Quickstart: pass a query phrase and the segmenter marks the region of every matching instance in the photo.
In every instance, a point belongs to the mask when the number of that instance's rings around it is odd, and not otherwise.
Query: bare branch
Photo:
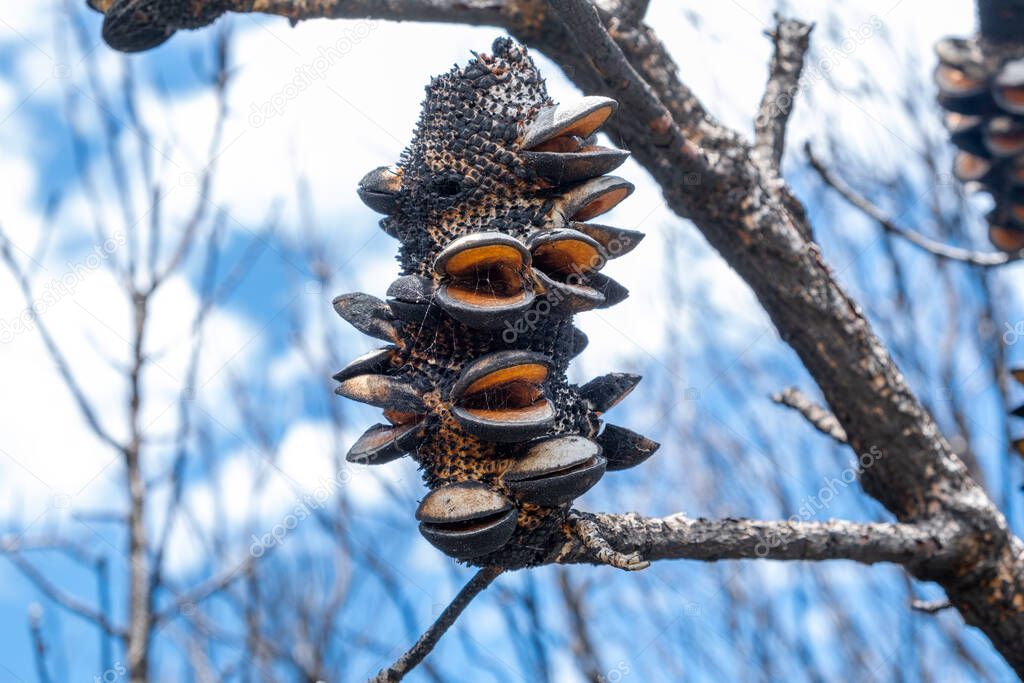
[[[106,615],[74,597],[65,593],[48,579],[32,564],[16,550],[6,552],[4,547],[0,549],[3,553],[25,577],[53,602],[64,609],[96,625],[105,632],[113,636],[123,638],[127,635],[124,630],[112,624]]]
[[[394,664],[382,670],[372,679],[370,683],[387,683],[401,680],[431,652],[439,640],[455,622],[473,599],[490,585],[501,573],[501,568],[481,568],[469,582],[465,585],[432,625],[427,629],[414,646],[400,657]]]
[[[667,160],[676,165],[678,172],[709,176],[717,174],[694,144],[684,137],[671,115],[651,87],[636,71],[605,29],[595,8],[588,0],[550,0],[551,5],[562,19],[570,38],[598,77],[624,108],[628,108],[632,116],[645,123],[650,142],[662,148]]]
[[[214,80],[217,109],[213,132],[208,147],[207,162],[201,173],[197,193],[196,203],[186,223],[170,258],[160,271],[153,274],[150,286],[150,292],[156,290],[177,268],[188,254],[195,240],[196,232],[201,224],[211,202],[210,193],[215,178],[218,158],[223,151],[220,147],[228,111],[227,99],[230,80],[230,72],[228,62],[229,49],[227,36],[221,33],[217,45],[218,65]]]
[[[785,19],[776,13],[776,29],[766,32],[775,45],[771,61],[769,76],[755,122],[755,141],[754,150],[773,170],[779,168],[784,151],[787,126],[799,87],[799,81],[813,26],[796,20]]]
[[[158,626],[184,611],[194,607],[211,596],[228,587],[238,579],[250,572],[256,559],[251,556],[242,562],[214,576],[177,597],[170,606],[153,616],[154,625]]]
[[[815,403],[794,387],[789,387],[783,391],[772,395],[772,400],[777,403],[791,408],[799,412],[815,429],[843,445],[847,445],[847,439],[845,431],[831,412]]]
[[[1002,266],[1024,258],[1024,250],[1012,253],[976,251],[947,245],[924,236],[917,232],[900,227],[880,209],[854,190],[848,184],[829,169],[816,156],[808,142],[804,148],[810,164],[825,183],[851,204],[880,225],[886,232],[900,237],[929,253],[939,258],[962,262],[984,267]]]
[[[92,406],[71,371],[70,366],[51,334],[47,325],[34,309],[34,297],[28,278],[18,264],[11,250],[11,242],[0,227],[0,255],[18,283],[28,311],[38,330],[46,348],[62,379],[87,423],[93,432],[99,439],[119,452],[124,452],[124,445],[115,440],[100,422]]]
[[[635,26],[642,22],[648,9],[651,0],[594,0],[595,4],[602,13],[627,26]]]
[[[558,570],[558,585],[571,626],[570,631],[572,635],[572,649],[580,672],[590,683],[601,683],[604,679],[602,673],[603,669],[592,640],[586,611],[585,596],[585,591],[573,586],[568,571],[563,567]]]
[[[952,540],[953,532],[936,526],[884,523],[858,523],[843,521],[814,522],[806,521],[764,521],[741,519],[691,519],[680,513],[660,518],[645,517],[635,513],[619,514],[599,514],[577,513],[595,524],[606,541],[622,553],[638,552],[648,560],[689,559],[708,561],[735,559],[813,560],[850,560],[865,564],[896,563],[916,570],[925,566],[936,570],[954,561],[959,547]],[[563,564],[578,563],[601,564],[593,551],[580,541],[572,539],[559,552],[554,561]]]
[[[47,667],[47,647],[42,633],[41,620],[42,616],[41,609],[38,604],[32,604],[29,609],[29,624],[31,637],[33,645],[34,657],[37,677],[41,683],[50,683],[52,680]]]
[[[293,21],[316,18],[351,18],[417,21],[435,21],[473,25],[502,25],[510,18],[526,10],[526,5],[536,5],[541,3],[519,1],[503,2],[499,0],[407,0],[397,4],[392,0],[316,0],[312,2],[297,2],[293,0],[231,0],[228,5],[232,12],[258,12],[286,17]]]

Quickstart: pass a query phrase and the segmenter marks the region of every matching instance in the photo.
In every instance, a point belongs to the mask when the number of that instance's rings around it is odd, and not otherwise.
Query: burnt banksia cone
[[[948,38],[938,42],[935,49],[939,60],[933,77],[938,88],[938,102],[945,111],[945,123],[952,142],[958,149],[954,162],[954,176],[971,189],[990,192],[996,205],[988,216],[990,241],[1003,251],[1016,251],[1024,248],[1024,57],[985,56],[976,40]]]
[[[493,44],[493,55],[484,55],[431,81],[415,135],[396,167],[374,169],[361,180],[358,194],[369,207],[386,215],[380,226],[399,241],[402,276],[388,288],[385,301],[363,294],[342,295],[333,302],[338,313],[359,330],[388,344],[359,358],[335,375],[340,395],[382,408],[386,422],[372,427],[351,447],[348,460],[373,465],[409,455],[418,461],[429,490],[416,512],[422,535],[446,554],[478,566],[523,567],[550,561],[573,535],[592,548],[604,543],[572,516],[570,505],[608,472],[640,464],[659,445],[623,427],[602,424],[602,416],[634,388],[640,377],[615,372],[577,387],[566,380],[568,362],[586,346],[586,337],[572,325],[574,313],[612,305],[627,297],[626,289],[600,272],[606,262],[633,249],[643,234],[589,222],[627,197],[634,187],[622,178],[604,175],[622,163],[628,153],[596,144],[596,133],[616,110],[615,101],[597,96],[558,106],[548,97],[542,77],[522,46],[502,37]],[[616,554],[604,545],[598,556],[616,566],[633,569],[646,565],[638,556]]]

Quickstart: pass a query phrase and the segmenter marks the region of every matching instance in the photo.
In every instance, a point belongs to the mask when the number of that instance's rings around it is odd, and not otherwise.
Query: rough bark
[[[788,20],[777,17],[777,28],[768,34],[773,41],[774,50],[770,65],[770,73],[755,122],[755,150],[771,168],[778,169],[785,147],[785,139],[788,121],[794,105],[804,61],[804,56],[809,46],[812,26],[793,20]]]
[[[629,514],[587,514],[583,516],[596,524],[604,538],[622,552],[638,552],[648,560],[687,559],[713,561],[726,559],[823,560],[845,559],[865,564],[896,563],[918,571],[943,571],[955,563],[960,551],[955,530],[912,524],[863,524],[834,520],[825,522],[765,521],[742,519],[693,519],[681,514],[655,518]],[[571,541],[560,553],[558,562],[564,564],[582,563],[599,564],[592,550],[577,541]]]

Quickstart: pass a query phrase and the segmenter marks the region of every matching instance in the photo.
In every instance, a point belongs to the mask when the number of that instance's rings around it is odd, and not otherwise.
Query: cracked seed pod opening
[[[984,137],[985,145],[994,156],[1002,158],[1019,156],[1024,150],[1024,122],[1008,117],[998,117],[989,121],[984,131]]]
[[[360,180],[357,190],[358,195],[365,205],[379,213],[388,214],[396,209],[401,185],[401,177],[397,171],[387,166],[382,166],[368,173]]]
[[[348,451],[346,458],[347,462],[374,465],[384,464],[404,456],[416,448],[422,437],[420,424],[415,421],[407,424],[388,425],[382,424],[374,425],[364,432]]]
[[[342,382],[358,375],[375,374],[380,374],[387,370],[396,347],[383,347],[366,353],[358,357],[332,376],[335,381]]]
[[[432,544],[447,554],[459,559],[469,559],[490,553],[502,547],[513,534],[516,524],[516,509],[508,499],[478,482],[467,481],[443,486],[432,491],[424,498],[416,512],[416,518],[420,523],[420,533]]]
[[[556,304],[563,303],[575,313],[597,308],[606,302],[602,292],[587,283],[590,276],[604,265],[608,258],[597,241],[581,232],[570,229],[557,229],[533,234],[527,244],[532,255],[534,275],[551,302]]]
[[[1024,59],[1017,59],[1004,65],[994,81],[993,94],[997,102],[1002,109],[1012,114],[1024,115]]]
[[[503,351],[487,355],[466,367],[451,391],[452,413],[467,431],[485,440],[501,442],[520,442],[545,433],[553,423],[555,416],[555,407],[545,394],[544,385],[551,371],[550,361],[541,354],[517,351]]]
[[[991,177],[991,173],[993,169],[993,165],[988,159],[962,151],[956,154],[954,158],[954,176],[959,180],[966,183],[971,182],[982,182]]]
[[[959,149],[976,156],[987,156],[989,151],[985,144],[984,135],[984,117],[978,116],[970,116],[949,112],[944,119],[945,125],[950,134],[950,141]]]
[[[386,409],[407,412],[423,412],[424,406],[422,395],[409,383],[397,378],[375,374],[363,374],[346,379],[335,389],[335,393],[349,399]]]
[[[454,318],[470,326],[484,328],[496,326],[528,309],[534,301],[534,292],[524,272],[530,264],[530,253],[521,242],[502,233],[487,232],[468,235],[455,240],[441,251],[434,263],[434,270],[443,279],[436,295],[436,303]]]
[[[545,105],[528,124],[522,142],[522,150],[538,152],[550,151],[555,152],[577,152],[583,140],[589,138],[604,125],[617,109],[617,102],[609,98],[597,96],[588,96],[577,101],[564,104]]]
[[[602,176],[569,188],[557,202],[557,212],[562,216],[564,224],[574,221],[583,222],[609,211],[633,192],[634,186],[624,179],[612,176]]]
[[[345,295],[334,302],[339,314],[363,333],[386,340],[390,346],[359,358],[337,374],[339,394],[382,408],[387,422],[372,426],[351,448],[350,459],[381,465],[408,454],[417,461],[429,491],[417,513],[423,535],[447,555],[478,566],[525,567],[549,561],[572,533],[566,519],[573,500],[597,483],[606,469],[639,463],[657,446],[639,435],[612,440],[615,430],[606,427],[602,438],[600,415],[628,393],[629,384],[606,379],[579,388],[565,377],[570,361],[586,347],[587,337],[572,322],[576,313],[621,302],[629,292],[599,271],[606,260],[631,252],[644,236],[639,231],[585,222],[612,209],[634,190],[626,180],[605,175],[627,158],[625,152],[599,146],[595,135],[615,112],[616,102],[599,96],[557,104],[548,97],[543,80],[524,47],[500,38],[493,51],[430,81],[414,138],[395,166],[374,169],[360,182],[359,194],[370,207],[384,213],[380,228],[399,240],[400,277],[388,287],[385,302],[365,294]],[[613,447],[614,461],[606,460],[600,439]]]
[[[622,256],[633,250],[645,236],[643,232],[591,223],[571,222],[570,228],[583,233],[599,243],[608,259],[614,259]]]
[[[531,447],[523,458],[515,462],[503,475],[504,484],[518,499],[541,506],[559,506],[570,502],[582,495],[596,484],[604,474],[608,462],[601,456],[601,447],[596,443],[577,434],[545,440]]]
[[[1021,251],[1024,247],[1024,229],[1019,229],[1015,227],[992,225],[989,229],[989,238],[993,245],[1002,251],[1010,253]]]

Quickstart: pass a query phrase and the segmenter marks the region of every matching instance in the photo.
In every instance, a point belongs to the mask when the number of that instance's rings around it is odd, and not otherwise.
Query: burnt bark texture
[[[583,516],[596,524],[603,537],[622,552],[638,552],[648,560],[687,559],[710,561],[729,559],[818,560],[844,559],[866,564],[886,562],[900,564],[919,571],[938,571],[956,561],[959,551],[957,538],[944,527],[909,524],[864,524],[833,520],[825,522],[769,521],[738,519],[692,519],[680,514],[654,518],[630,514],[588,514]],[[577,563],[601,564],[590,548],[575,540],[561,550],[557,561],[564,564]]]
[[[1018,674],[1024,674],[1024,546],[1009,529],[1003,515],[969,473],[913,392],[859,307],[838,282],[817,245],[805,211],[778,174],[786,121],[795,89],[810,28],[799,22],[781,20],[773,36],[776,50],[761,111],[776,113],[759,123],[756,145],[716,121],[679,77],[679,69],[651,27],[641,22],[636,2],[560,0],[408,0],[228,0],[229,10],[271,13],[297,20],[319,17],[433,21],[500,27],[554,60],[584,93],[614,97],[620,105],[608,132],[642,164],[660,186],[670,209],[691,222],[752,289],[784,340],[792,347],[818,385],[848,444],[860,457],[860,482],[898,521],[890,525],[857,525],[841,522],[799,525],[731,520],[647,519],[633,515],[590,516],[618,551],[640,550],[650,559],[688,558],[705,560],[764,556],[780,559],[851,559],[860,562],[898,562],[919,579],[938,582],[967,622],[981,629]],[[1020,0],[992,0],[979,4],[980,22],[994,40],[1004,40],[1005,12],[1021,17]],[[560,562],[590,562],[587,548],[563,548]]]

